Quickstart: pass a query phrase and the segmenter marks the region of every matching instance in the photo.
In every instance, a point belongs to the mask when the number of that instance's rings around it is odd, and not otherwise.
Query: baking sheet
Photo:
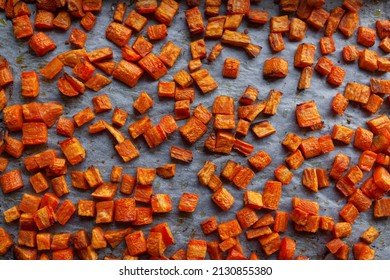
[[[257,58],[249,58],[243,50],[225,45],[221,54],[212,64],[203,59],[203,68],[208,69],[218,84],[218,89],[203,96],[196,87],[195,101],[191,104],[191,110],[201,103],[210,110],[216,95],[228,95],[233,97],[238,109],[238,99],[249,84],[260,90],[258,99],[266,100],[270,89],[276,89],[284,93],[276,115],[271,117],[258,116],[257,120],[268,119],[277,130],[275,134],[258,140],[251,131],[244,139],[255,146],[254,153],[264,149],[274,160],[264,171],[257,172],[247,189],[262,193],[266,180],[275,180],[272,171],[283,162],[288,153],[280,144],[288,132],[295,132],[303,138],[330,134],[334,124],[341,124],[354,129],[360,126],[366,127],[365,122],[373,117],[351,102],[342,118],[331,113],[330,104],[335,94],[343,91],[347,82],[352,81],[367,84],[372,76],[389,79],[389,74],[370,73],[359,69],[357,63],[345,64],[341,55],[342,46],[356,43],[356,35],[346,39],[340,32],[334,35],[337,51],[327,56],[348,72],[341,87],[331,87],[324,77],[315,72],[311,82],[311,88],[304,91],[296,91],[301,70],[293,68],[293,58],[297,45],[304,42],[318,46],[319,39],[323,36],[323,30],[317,32],[309,27],[306,37],[302,42],[291,42],[284,36],[286,49],[276,55],[271,52],[268,44],[269,24],[262,26],[251,25],[244,19],[238,31],[248,31],[253,43],[261,45],[263,49]],[[153,185],[153,193],[169,193],[173,203],[172,213],[153,215],[152,225],[132,228],[143,230],[146,235],[152,226],[167,221],[175,237],[175,244],[168,247],[164,254],[168,257],[181,248],[185,249],[190,239],[218,240],[217,233],[206,236],[202,233],[199,223],[215,214],[219,223],[236,218],[236,214],[243,206],[243,192],[225,180],[223,184],[237,200],[229,211],[223,212],[211,200],[212,192],[199,184],[196,174],[207,160],[211,160],[218,166],[217,175],[230,158],[248,167],[247,158],[234,151],[229,155],[211,154],[204,151],[203,143],[212,130],[210,124],[206,134],[191,147],[180,136],[178,131],[169,136],[167,140],[155,149],[149,149],[142,138],[133,141],[141,153],[141,157],[124,164],[114,149],[115,142],[106,132],[91,136],[87,131],[91,122],[75,130],[74,137],[78,138],[88,153],[86,159],[78,166],[68,166],[68,171],[75,170],[84,171],[93,164],[99,169],[104,180],[109,182],[112,165],[123,166],[123,173],[135,176],[137,167],[156,167],[170,162],[169,149],[173,145],[193,150],[194,160],[189,165],[177,162],[177,173],[173,179],[166,180],[157,176]],[[51,81],[40,78],[41,86],[40,95],[33,100],[21,97],[20,73],[24,71],[38,70],[58,54],[71,49],[68,39],[70,31],[44,31],[57,43],[57,48],[42,58],[35,56],[29,48],[26,40],[14,39],[11,21],[5,19],[5,14],[0,12],[0,54],[6,57],[11,64],[15,80],[14,84],[8,87],[9,105],[20,103],[58,101],[64,105],[64,116],[69,118],[89,105],[92,109],[92,97],[107,93],[113,105],[127,110],[129,114],[126,125],[120,130],[128,137],[127,126],[142,117],[134,112],[132,105],[142,90],[148,92],[156,103],[147,113],[156,125],[160,118],[169,113],[173,114],[174,100],[159,100],[157,93],[157,82],[145,74],[133,89],[115,80],[97,93],[88,90],[84,95],[73,98],[62,96],[57,89],[57,80],[61,74]],[[338,214],[347,200],[336,190],[332,181],[331,186],[316,193],[308,192],[301,184],[302,173],[305,168],[318,167],[329,169],[336,154],[343,153],[351,157],[351,165],[356,164],[361,153],[350,145],[341,146],[337,145],[333,152],[305,161],[298,170],[293,171],[294,177],[288,186],[284,186],[278,211],[292,211],[291,199],[295,196],[320,202],[320,215],[332,216],[336,221],[341,221]],[[189,35],[184,12],[188,8],[184,1],[180,1],[180,9],[168,31],[168,38],[154,43],[153,53],[157,55],[168,40],[183,48],[180,57],[161,81],[173,81],[172,76],[180,70],[187,69],[187,64],[191,57],[189,42],[202,37]],[[390,259],[389,219],[374,220],[372,208],[360,214],[353,226],[353,233],[343,241],[350,246],[359,241],[359,237],[370,225],[375,227],[382,233],[372,246],[376,251],[375,259]],[[320,232],[313,234],[295,232],[290,220],[288,230],[280,235],[296,239],[296,255],[304,255],[312,259],[333,259],[327,251],[324,245],[333,238],[330,232]],[[105,39],[105,29],[111,21],[117,1],[104,1],[104,8],[97,16],[97,23],[89,33],[85,49],[90,51],[103,47],[113,47],[115,61],[121,61],[121,49]],[[295,104],[314,99],[325,124],[323,130],[313,131],[299,129],[295,119]],[[10,159],[7,171],[19,168],[23,172],[24,188],[8,195],[0,194],[0,212],[20,203],[23,193],[35,193],[28,181],[30,174],[25,170],[23,162],[4,155]],[[375,28],[375,20],[388,18],[390,8],[386,0],[366,1],[360,13],[361,25]],[[270,57],[281,57],[289,61],[289,73],[285,79],[269,80],[262,78],[263,62]],[[55,225],[46,230],[51,233],[72,232],[85,229],[90,233],[95,224],[94,219],[78,217],[77,211],[65,226]],[[199,193],[199,203],[195,212],[190,214],[181,213],[177,208],[182,192]],[[25,148],[24,157],[51,148],[62,154],[57,143],[66,138],[55,134],[55,126],[49,130],[49,142],[45,145]],[[222,77],[223,60],[233,56],[241,61],[238,79],[227,79]],[[276,259],[277,253],[267,258],[257,240],[247,240],[244,233],[239,238],[247,256],[254,250],[261,259]],[[79,199],[91,199],[92,190],[82,191],[71,187],[71,179],[69,173],[66,177],[71,192],[60,200],[69,199],[76,204]],[[279,7],[271,1],[262,1],[251,6],[256,9],[265,9],[273,16],[279,15]],[[121,257],[125,247],[124,241],[116,248],[98,250],[100,260],[106,256]],[[18,221],[7,225],[1,216],[0,226],[5,228],[17,243]],[[132,226],[127,224],[98,224],[105,230]],[[111,122],[112,111],[96,115],[94,122],[101,119]],[[387,114],[390,104],[386,100],[377,114]],[[341,1],[327,1],[326,10],[330,11]],[[218,40],[207,40],[208,53]],[[378,47],[379,39],[372,48],[382,55],[386,55]],[[81,28],[78,20],[72,19],[72,27]],[[13,259],[12,250],[0,259]],[[35,6],[28,4],[33,11],[31,19],[35,19]],[[321,55],[318,47],[315,55],[316,61]],[[201,1],[200,8],[203,14],[205,1]],[[135,41],[136,33],[129,40],[130,45]],[[158,23],[150,17],[148,25]],[[21,139],[21,133],[11,133],[15,137]],[[180,120],[177,125],[182,126],[187,120]],[[261,216],[268,211],[260,210],[257,215]],[[145,27],[139,34],[147,36]],[[115,198],[125,197],[118,191]],[[220,14],[224,14],[225,2],[221,8]],[[66,73],[71,73],[71,68],[65,67]],[[134,5],[127,9],[126,17]],[[365,180],[371,174],[365,174]]]

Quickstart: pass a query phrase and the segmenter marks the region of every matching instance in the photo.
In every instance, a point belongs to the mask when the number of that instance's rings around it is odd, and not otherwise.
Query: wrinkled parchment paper
[[[250,24],[244,19],[238,31],[247,31],[253,42],[264,47],[257,58],[251,58],[241,49],[225,45],[221,54],[213,63],[203,60],[203,68],[208,69],[218,84],[218,89],[204,96],[196,87],[195,101],[191,104],[191,110],[201,103],[210,110],[216,95],[228,95],[233,97],[238,108],[238,99],[249,84],[260,90],[258,100],[266,100],[270,89],[282,91],[283,96],[276,115],[269,117],[259,115],[256,121],[268,119],[277,130],[275,134],[258,140],[250,130],[244,140],[255,145],[254,153],[264,149],[272,158],[272,163],[261,172],[257,172],[247,189],[262,193],[266,180],[275,180],[272,171],[283,162],[288,153],[280,144],[288,132],[294,132],[304,138],[331,134],[334,124],[341,124],[354,129],[360,126],[366,127],[366,121],[374,117],[353,103],[349,105],[344,116],[337,116],[331,112],[331,102],[337,91],[342,93],[347,82],[354,81],[368,85],[370,77],[390,78],[388,73],[378,74],[360,70],[357,63],[347,64],[343,61],[341,53],[343,46],[350,44],[356,45],[356,35],[346,39],[339,31],[334,35],[337,51],[327,56],[336,64],[344,68],[347,74],[341,87],[333,87],[328,84],[325,77],[313,72],[310,90],[296,91],[301,69],[293,68],[293,59],[297,45],[304,42],[318,46],[315,56],[316,60],[321,57],[318,40],[323,36],[323,30],[317,31],[310,27],[303,42],[291,42],[284,36],[286,50],[273,55],[268,44],[269,24],[258,26]],[[101,119],[111,122],[113,110],[97,115],[93,121],[77,129],[74,134],[87,151],[87,158],[76,166],[68,166],[68,171],[79,170],[84,171],[93,164],[99,169],[104,180],[109,182],[112,165],[123,166],[123,173],[135,176],[137,167],[157,167],[172,161],[169,154],[170,147],[174,145],[192,150],[195,159],[189,165],[177,162],[177,173],[173,179],[163,179],[157,176],[153,185],[153,192],[170,194],[173,204],[172,212],[165,214],[155,214],[151,225],[133,228],[143,230],[146,236],[152,226],[167,221],[175,237],[175,244],[168,247],[164,254],[168,257],[181,248],[185,249],[190,239],[218,240],[217,232],[205,237],[199,223],[216,214],[219,224],[236,218],[236,214],[243,206],[243,190],[238,189],[231,182],[223,181],[223,185],[237,199],[230,210],[223,212],[211,200],[212,190],[200,185],[196,175],[207,159],[217,164],[218,175],[229,158],[248,167],[247,158],[234,151],[230,155],[210,154],[203,149],[204,141],[212,130],[210,123],[206,134],[192,146],[186,143],[177,131],[155,149],[149,149],[141,136],[133,141],[141,153],[140,157],[128,163],[124,163],[114,149],[115,140],[105,132],[94,135],[88,134],[88,125]],[[97,93],[87,90],[85,94],[74,98],[69,98],[60,94],[57,88],[57,80],[62,74],[49,81],[40,76],[41,88],[40,95],[33,100],[21,97],[20,73],[24,71],[39,70],[58,54],[71,49],[68,39],[71,31],[44,31],[57,43],[57,48],[42,58],[35,56],[25,40],[14,39],[11,21],[5,19],[5,14],[0,12],[0,54],[6,57],[12,66],[15,82],[6,89],[9,96],[9,105],[20,103],[58,101],[64,105],[64,116],[69,118],[88,106],[92,107],[92,97],[107,93],[113,105],[127,110],[129,114],[126,124],[121,130],[128,138],[127,126],[141,117],[131,107],[141,91],[146,91],[156,103],[147,113],[156,125],[165,114],[173,114],[174,100],[159,100],[157,93],[157,82],[145,73],[133,89],[115,80]],[[336,144],[335,150],[319,157],[306,160],[298,170],[293,171],[294,177],[289,185],[284,186],[278,211],[292,211],[291,201],[294,196],[317,201],[320,205],[320,215],[332,216],[336,222],[342,220],[337,213],[345,206],[346,199],[335,187],[335,181],[331,181],[331,186],[314,193],[305,189],[301,182],[303,170],[310,167],[326,168],[328,172],[334,158],[339,152],[350,156],[352,165],[356,165],[361,152],[349,145],[345,146]],[[157,55],[169,39],[182,48],[181,56],[161,81],[173,81],[172,76],[182,69],[186,69],[191,56],[188,43],[203,36],[190,36],[185,18],[185,10],[189,9],[184,0],[180,1],[180,10],[176,15],[165,39],[154,43],[153,53]],[[343,241],[350,246],[359,241],[359,237],[370,225],[375,227],[382,233],[372,246],[376,251],[375,259],[390,259],[389,219],[374,220],[372,207],[368,211],[361,213],[353,225],[353,233]],[[280,236],[287,236],[296,240],[296,255],[304,255],[312,259],[333,259],[332,255],[326,249],[325,244],[332,239],[331,233],[320,231],[315,234],[296,232],[290,220],[287,231]],[[97,16],[96,26],[89,32],[85,49],[90,51],[103,47],[113,47],[115,62],[121,61],[121,49],[105,39],[105,29],[111,21],[117,1],[104,1],[104,8]],[[313,131],[299,129],[295,117],[295,105],[309,100],[315,100],[325,124],[323,130]],[[10,162],[6,172],[18,168],[22,171],[25,187],[8,195],[0,194],[0,212],[20,203],[23,193],[34,193],[28,179],[32,174],[25,170],[23,162],[9,157]],[[366,1],[360,13],[361,25],[375,28],[375,20],[388,18],[390,8],[386,0]],[[289,61],[289,73],[285,79],[267,80],[262,77],[263,62],[271,57],[281,57]],[[89,234],[96,224],[94,218],[81,218],[75,213],[65,226],[56,224],[44,231],[53,233],[70,232],[86,229]],[[38,153],[49,148],[54,149],[62,156],[58,143],[66,138],[55,134],[55,126],[49,130],[49,140],[47,144],[25,148],[24,156]],[[181,213],[177,208],[182,192],[199,193],[199,202],[195,213]],[[238,79],[222,78],[223,61],[229,56],[241,60]],[[277,254],[267,258],[257,240],[247,240],[244,233],[239,238],[247,256],[254,250],[261,259],[275,259]],[[72,187],[69,172],[66,178],[71,192],[60,199],[70,199],[77,205],[78,199],[91,199],[92,190],[81,191]],[[269,0],[251,4],[254,9],[265,9],[273,16],[280,15],[278,5]],[[124,241],[116,248],[98,250],[100,260],[106,256],[121,257],[126,245]],[[6,225],[2,215],[0,223],[12,236],[17,243],[18,221]],[[129,227],[129,224],[99,224],[104,230]],[[377,114],[388,114],[389,104],[386,100]],[[327,1],[326,10],[330,11],[342,1]],[[218,40],[206,40],[208,53]],[[378,51],[379,55],[386,55],[378,48],[379,42],[379,38],[371,49]],[[2,259],[14,259],[11,249]],[[71,26],[81,28],[78,20],[73,18]],[[134,33],[129,42],[131,46],[138,34]],[[150,16],[148,25],[158,23]],[[146,27],[139,33],[147,38]],[[21,140],[21,133],[11,133],[15,137]],[[205,1],[201,1],[200,8],[203,14]],[[220,14],[226,13],[224,1]],[[182,126],[187,120],[180,120],[177,125]],[[259,217],[269,211],[259,210]],[[28,5],[34,10],[31,19],[35,18],[35,7]],[[65,67],[64,71],[71,74],[71,68]],[[118,191],[115,198],[125,197]],[[134,5],[127,9],[126,17]],[[137,202],[137,206],[148,206]],[[370,174],[365,173],[364,181]]]

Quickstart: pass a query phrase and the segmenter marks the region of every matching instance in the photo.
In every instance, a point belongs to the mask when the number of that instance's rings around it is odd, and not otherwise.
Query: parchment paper
[[[244,140],[255,145],[253,154],[264,149],[272,158],[272,163],[261,172],[257,172],[247,189],[262,193],[266,180],[275,180],[273,170],[283,162],[288,153],[280,144],[288,132],[294,132],[304,138],[331,134],[334,124],[341,124],[354,129],[360,126],[367,128],[366,121],[374,117],[351,102],[344,116],[337,116],[331,112],[331,102],[337,91],[342,93],[347,82],[354,81],[368,85],[370,77],[390,78],[388,73],[378,74],[360,70],[357,63],[346,64],[341,56],[342,46],[350,44],[356,45],[356,34],[348,39],[338,32],[334,35],[337,51],[327,56],[336,64],[348,71],[341,87],[332,87],[326,81],[326,77],[313,73],[310,90],[296,91],[301,69],[293,68],[293,59],[297,45],[304,42],[318,46],[315,57],[320,59],[319,40],[323,35],[323,30],[317,31],[309,27],[305,39],[300,42],[291,42],[284,36],[286,49],[276,55],[271,52],[268,41],[269,24],[258,26],[250,24],[244,19],[238,31],[248,31],[253,43],[261,45],[263,49],[257,58],[251,58],[241,49],[225,45],[221,54],[212,64],[203,59],[203,68],[208,69],[218,84],[218,89],[204,96],[196,87],[195,101],[191,104],[191,110],[201,103],[210,110],[216,95],[228,95],[233,97],[238,108],[238,99],[249,84],[260,90],[258,100],[266,100],[270,89],[276,89],[284,93],[276,115],[269,117],[259,116],[256,121],[268,119],[278,132],[260,140],[250,131]],[[112,111],[96,115],[96,119],[77,129],[74,134],[87,151],[87,157],[82,163],[75,166],[68,165],[68,171],[75,170],[84,171],[93,164],[99,169],[105,181],[109,181],[112,165],[123,166],[123,173],[135,176],[137,167],[156,167],[171,162],[169,151],[173,144],[193,151],[194,159],[190,164],[177,163],[176,177],[167,180],[156,176],[152,192],[170,194],[173,204],[172,212],[165,214],[155,214],[151,225],[134,227],[129,224],[99,224],[104,230],[130,227],[143,230],[146,236],[152,226],[167,221],[175,237],[175,244],[167,248],[165,255],[169,257],[180,248],[186,249],[189,239],[219,240],[217,233],[206,236],[201,232],[200,223],[215,214],[219,223],[236,218],[236,214],[243,206],[243,192],[225,180],[222,185],[237,199],[230,210],[223,212],[211,200],[212,190],[200,185],[196,175],[207,159],[217,164],[217,175],[230,158],[248,167],[247,158],[234,151],[230,155],[212,154],[206,152],[203,147],[204,141],[212,130],[210,123],[206,134],[192,146],[186,143],[177,131],[169,136],[167,140],[155,149],[149,149],[142,137],[134,141],[142,156],[128,163],[124,163],[114,149],[115,140],[105,132],[94,135],[88,134],[88,126],[99,119],[103,119],[111,123]],[[35,100],[22,98],[20,76],[21,72],[41,69],[55,56],[72,48],[68,41],[70,29],[65,32],[57,30],[45,31],[57,44],[57,48],[42,58],[36,56],[29,48],[26,40],[14,39],[11,21],[5,19],[5,14],[0,12],[0,54],[6,57],[12,66],[15,82],[6,89],[9,96],[9,105],[20,103],[58,101],[64,105],[64,116],[69,118],[89,105],[92,109],[92,97],[107,93],[113,105],[127,110],[129,114],[126,124],[121,130],[128,138],[127,126],[142,116],[134,112],[132,106],[141,91],[146,91],[155,101],[154,107],[147,112],[155,126],[161,117],[169,113],[173,114],[174,100],[159,100],[157,93],[157,82],[145,73],[133,89],[115,80],[108,86],[97,93],[87,90],[85,94],[74,98],[69,98],[60,94],[57,88],[57,80],[62,74],[49,81],[40,76],[41,88],[40,94]],[[328,215],[341,222],[338,212],[345,206],[346,200],[335,187],[335,181],[331,180],[331,186],[314,193],[305,189],[301,182],[302,173],[305,168],[314,167],[326,168],[328,172],[335,156],[341,152],[351,157],[351,165],[356,165],[361,152],[349,145],[343,146],[336,144],[335,151],[305,161],[298,170],[293,171],[294,177],[289,185],[284,187],[278,211],[291,212],[292,196],[318,201],[320,205],[320,215]],[[180,10],[176,15],[165,39],[154,43],[153,53],[157,55],[168,40],[183,48],[180,57],[161,81],[173,81],[172,76],[182,69],[188,70],[187,64],[191,57],[188,43],[203,36],[190,36],[185,18],[185,10],[189,9],[184,1],[180,1]],[[353,225],[353,233],[342,241],[351,246],[359,240],[359,236],[370,226],[374,226],[381,232],[380,236],[371,246],[376,250],[375,259],[390,259],[389,219],[374,220],[372,206],[368,211],[361,213]],[[287,236],[296,240],[296,255],[304,255],[312,259],[333,259],[332,255],[326,249],[325,244],[332,239],[331,232],[320,231],[314,234],[296,232],[290,220],[288,230],[281,237]],[[105,29],[111,21],[117,1],[104,1],[103,10],[98,14],[95,27],[89,32],[85,49],[90,51],[103,47],[113,47],[114,59],[118,63],[121,59],[121,49],[105,39]],[[295,105],[309,100],[315,100],[325,124],[323,130],[313,131],[299,129],[295,117]],[[23,193],[35,193],[27,179],[32,175],[26,170],[22,161],[9,157],[10,162],[6,172],[19,168],[23,172],[24,188],[8,195],[0,194],[0,212],[20,203]],[[375,28],[375,20],[388,18],[390,8],[386,0],[366,1],[360,13],[361,25]],[[285,79],[265,80],[262,74],[264,61],[271,57],[281,57],[289,61],[289,73]],[[95,225],[95,218],[80,218],[76,212],[65,226],[56,224],[44,231],[53,233],[70,232],[86,229],[89,234]],[[62,158],[62,153],[57,143],[66,138],[56,134],[54,125],[49,131],[49,142],[45,145],[25,148],[24,157],[48,149],[55,149]],[[177,208],[182,192],[199,193],[199,203],[195,212],[190,214],[181,213]],[[223,61],[229,56],[241,60],[240,72],[237,79],[222,78]],[[261,259],[276,259],[277,253],[267,258],[257,240],[247,240],[244,233],[239,238],[247,256],[254,250]],[[72,187],[69,172],[66,178],[71,192],[60,200],[69,199],[77,205],[78,199],[91,199],[92,190],[81,191]],[[261,1],[261,3],[252,3],[252,8],[269,10],[270,17],[280,15],[279,6],[271,1]],[[124,241],[115,249],[107,248],[98,251],[100,260],[105,256],[121,257],[126,245]],[[7,229],[17,244],[18,221],[8,224],[0,217],[0,227]],[[341,5],[341,1],[328,1],[324,8],[330,12],[336,5]],[[390,105],[386,100],[377,114],[387,114]],[[206,40],[208,53],[218,40]],[[385,55],[378,47],[379,38],[371,49]],[[13,259],[12,249],[1,259]],[[80,27],[79,20],[72,18],[72,27]],[[33,12],[31,19],[35,19],[35,6],[28,4]],[[133,43],[138,34],[134,33],[128,44]],[[158,23],[150,16],[148,25]],[[14,137],[21,139],[21,133],[11,133]],[[225,1],[219,14],[225,14]],[[270,211],[259,210],[259,217]],[[203,13],[205,1],[201,1],[200,8]],[[146,26],[139,34],[146,36]],[[177,125],[182,126],[187,120],[180,120]],[[71,74],[71,68],[65,67],[64,71]],[[118,191],[115,198],[125,197]],[[138,202],[136,206],[148,206]],[[370,176],[366,171],[364,180]],[[134,5],[127,9],[126,16]],[[354,258],[350,250],[350,258]]]

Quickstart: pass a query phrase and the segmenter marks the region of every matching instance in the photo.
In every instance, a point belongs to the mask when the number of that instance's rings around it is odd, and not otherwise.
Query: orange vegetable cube
[[[228,192],[228,190],[222,187],[219,188],[219,189],[215,191],[211,198],[212,198],[213,202],[217,204],[223,211],[226,211],[231,208],[235,201],[234,197]]]
[[[38,10],[36,14],[35,20],[34,23],[34,27],[38,29],[53,29],[54,27],[53,21],[55,16],[52,12],[44,10]]]
[[[276,232],[285,232],[287,228],[288,223],[288,219],[289,215],[287,212],[277,211],[275,214],[275,221],[273,231]]]
[[[114,212],[114,220],[117,222],[131,222],[136,220],[136,202],[134,198],[121,198],[116,200],[115,199],[114,205],[115,203]]]
[[[95,114],[94,113],[90,107],[87,107],[81,111],[77,113],[73,116],[73,119],[77,126],[79,127],[92,120],[95,118]]]
[[[204,31],[204,25],[202,15],[198,7],[195,7],[185,11],[187,12],[185,13],[187,24],[191,34],[195,34],[200,33]]]
[[[357,208],[351,203],[347,203],[344,207],[344,208],[340,210],[339,215],[347,222],[351,223],[351,224],[355,221],[359,214],[359,212]]]
[[[299,68],[303,68],[308,66],[312,66],[314,63],[314,56],[316,48],[317,47],[311,44],[303,43],[298,45],[294,58],[294,66]]]
[[[298,89],[301,90],[310,88],[312,73],[313,75],[313,68],[308,66],[308,67],[303,68],[301,74],[298,84]]]
[[[38,74],[34,71],[30,71],[32,72],[22,72],[21,76],[22,88],[22,96],[27,97],[34,97],[38,96],[40,87],[39,88],[39,83]]]
[[[342,34],[343,33],[346,37],[351,37],[359,26],[360,17],[358,13],[357,12],[349,11],[345,13],[340,22],[338,28]]]
[[[147,252],[147,244],[143,231],[135,231],[125,236],[125,240],[127,245],[127,249],[129,253],[131,256],[135,256]]]
[[[283,93],[279,91],[273,90],[271,90],[269,94],[267,102],[265,107],[263,113],[269,115],[275,115],[277,111],[277,109],[283,95]]]
[[[271,233],[271,234],[263,236],[258,239],[263,250],[266,255],[269,256],[271,255],[280,249],[281,245],[280,235],[277,233],[275,232]]]
[[[317,169],[319,168],[315,169],[317,178],[318,186],[320,188],[322,188],[330,186],[330,184],[328,176],[325,169]]]
[[[286,147],[289,150],[293,152],[297,150],[299,147],[302,141],[302,140],[299,136],[295,134],[290,132],[291,133],[288,133],[282,142],[282,145]]]
[[[313,129],[314,128],[318,125],[322,123],[322,119],[318,111],[316,104],[314,100],[310,100],[312,101],[307,101],[300,104],[296,105],[296,116],[299,127],[304,128],[309,127]]]
[[[272,162],[272,161],[271,157],[264,151],[262,150],[260,151],[250,158],[249,157],[248,161],[251,165],[259,171],[261,171]]]
[[[201,223],[201,227],[204,234],[206,235],[216,231],[217,229],[218,224],[217,223],[216,216],[212,216]]]
[[[86,156],[86,152],[82,146],[76,138],[69,138],[59,143],[60,146],[62,151],[67,159],[71,165],[75,165],[83,161]]]
[[[380,234],[380,232],[375,228],[371,226],[360,236],[360,239],[364,241],[365,243],[370,244],[375,241]]]
[[[31,37],[28,43],[29,43],[30,48],[34,51],[37,56],[43,56],[56,48],[56,44],[51,40],[49,36],[42,32],[38,32]]]
[[[82,16],[82,18],[80,22],[80,25],[87,31],[93,30],[92,29],[96,23],[96,19],[95,15],[90,12],[86,12],[84,16]],[[112,28],[114,27],[109,27]]]
[[[163,48],[158,56],[159,59],[168,67],[172,67],[175,63],[177,59],[181,52],[181,48],[175,45],[170,41],[168,41]]]
[[[186,88],[192,85],[193,81],[192,77],[185,70],[181,70],[173,76],[173,78],[182,88]]]
[[[22,15],[12,19],[13,28],[14,34],[17,39],[20,39],[32,36],[34,33],[33,26],[28,15]]]
[[[313,27],[316,29],[320,29],[323,28],[326,22],[330,15],[326,10],[320,7],[312,10],[309,17],[307,19],[307,23],[308,23]]]
[[[64,174],[62,175],[52,179],[51,182],[53,189],[57,197],[60,197],[64,195],[69,193],[68,185],[67,185]]]
[[[305,187],[314,192],[318,192],[318,180],[316,170],[313,168],[306,168],[303,173],[302,179],[302,183]]]
[[[166,213],[171,211],[172,209],[172,203],[169,194],[153,194],[151,197],[151,205],[153,213]]]
[[[357,37],[357,43],[358,43],[366,47],[370,47],[374,45],[375,44],[376,36],[376,31],[373,29],[367,27],[361,26],[358,28]]]
[[[4,218],[6,222],[6,223],[10,223],[14,221],[19,219],[21,215],[21,213],[19,211],[18,206],[14,206],[4,211]]]
[[[344,93],[345,98],[346,98],[351,101],[353,101],[364,104],[367,104],[370,94],[370,87],[365,85],[352,82],[349,82],[346,86]]]
[[[189,240],[187,248],[187,260],[202,260],[206,258],[207,249],[207,245],[206,241],[202,240],[198,240],[192,239],[190,240]]]
[[[390,199],[388,198],[381,198],[383,199],[376,200],[374,203],[374,218],[381,218],[390,216]]]
[[[204,39],[200,39],[190,43],[190,50],[192,55],[192,59],[201,59],[206,58],[207,54],[206,45]]]
[[[186,212],[190,213],[195,211],[198,201],[198,194],[188,193],[183,193],[183,195],[182,195],[178,206],[180,211]]]
[[[205,32],[205,37],[207,38],[211,38],[218,39],[222,37],[223,33],[224,23],[225,25],[226,16],[221,16],[215,15],[217,16],[210,17],[208,20],[207,27],[206,25]],[[218,8],[219,10],[219,5]]]
[[[69,200],[65,200],[60,206],[55,213],[56,221],[62,225],[65,225],[71,217],[76,210],[76,206]]]
[[[240,61],[236,59],[232,58],[228,58],[224,61],[223,72],[223,77],[228,78],[237,78],[238,76],[240,64]]]
[[[133,107],[141,114],[143,114],[148,110],[154,105],[154,102],[150,96],[144,91],[140,93],[140,94],[136,101],[133,103]]]
[[[277,16],[271,17],[270,24],[270,33],[287,33],[289,30],[289,22],[287,14],[282,16]]]
[[[241,234],[242,232],[242,230],[237,220],[235,219],[222,223],[221,222],[218,226],[218,233],[219,235],[222,240],[225,240],[231,237],[235,237]]]
[[[258,217],[256,213],[253,209],[248,207],[244,207],[236,213],[237,219],[242,229],[245,229],[253,225],[258,219]]]
[[[374,114],[379,110],[382,105],[384,101],[384,99],[379,96],[375,94],[371,94],[368,100],[367,104],[362,105],[362,107],[372,114]]]
[[[20,170],[12,170],[0,176],[0,182],[2,189],[3,193],[6,194],[17,190],[23,187],[24,185]]]
[[[339,141],[345,144],[349,144],[351,142],[353,135],[354,137],[355,132],[351,129],[341,125],[334,125],[332,133],[332,139]]]
[[[318,156],[322,153],[321,148],[317,138],[313,137],[310,137],[306,139],[303,139],[299,147],[303,155],[306,159]]]
[[[321,57],[318,61],[315,67],[315,70],[323,75],[327,75],[330,73],[334,63],[327,57]]]
[[[387,191],[390,189],[390,183],[389,179],[390,177],[390,173],[382,166],[378,166],[374,168],[373,172],[373,176],[375,184],[380,188],[386,192]]]
[[[359,60],[359,68],[369,71],[374,71],[378,70],[378,55],[375,51],[367,49],[365,49],[360,53]]]
[[[21,201],[19,205],[19,209],[21,212],[28,213],[32,213],[36,212],[39,208],[41,201],[42,198],[39,196],[34,195],[26,193],[24,193],[24,194]]]
[[[117,65],[117,66],[112,74],[112,76],[122,82],[131,87],[134,87],[144,72],[139,66],[130,62],[123,60],[121,60]]]
[[[277,181],[267,181],[264,189],[262,194],[263,204],[263,208],[271,210],[276,210],[278,207],[282,191],[282,183]]]
[[[157,8],[154,14],[155,19],[160,22],[165,24],[167,26],[171,26],[174,17],[178,11],[179,7],[179,5],[176,1],[172,0],[163,0]]]
[[[162,61],[156,56],[152,53],[149,53],[138,62],[142,69],[143,69],[156,80],[160,79],[161,77],[165,75],[168,71]]]
[[[268,22],[269,14],[268,12],[264,10],[254,9],[249,9],[249,11],[247,14],[247,18],[249,22],[256,24],[265,24]],[[285,28],[286,20],[281,17],[272,17],[271,20],[271,32],[283,32],[281,31],[272,31],[275,30],[284,30]],[[238,28],[230,28],[230,23],[226,26],[229,27],[224,29],[235,30]],[[288,17],[287,19],[287,27],[288,25]]]
[[[281,78],[285,78],[288,74],[288,61],[284,59],[278,57],[274,57],[265,61],[263,71],[263,75],[266,77]]]
[[[143,135],[145,140],[150,148],[155,148],[167,139],[167,136],[161,124],[159,124],[147,130]]]
[[[174,146],[172,146],[170,150],[170,155],[172,159],[174,159],[188,163],[192,161],[193,157],[193,155],[191,151]]]
[[[136,180],[133,176],[126,174],[125,173],[122,177],[122,181],[120,187],[120,192],[124,194],[131,194],[134,188],[136,181]]]
[[[80,199],[78,202],[78,214],[79,216],[88,217],[93,217],[96,215],[95,210],[95,201],[89,200],[84,200]]]
[[[338,66],[333,66],[327,78],[327,82],[335,86],[340,86],[342,83],[344,79],[346,72],[344,69]]]
[[[110,200],[109,201],[105,201],[97,202],[96,205],[96,224],[105,223],[110,223],[114,221],[114,201]]]
[[[286,237],[284,237],[281,243],[279,252],[278,259],[283,260],[292,260],[294,256],[296,248],[296,244],[294,240],[290,238]]]
[[[290,20],[289,31],[289,37],[288,37],[290,41],[300,41],[304,39],[306,34],[307,29],[307,25],[306,22],[298,18],[293,18]]]
[[[135,200],[138,201],[146,203],[149,203],[150,201],[153,190],[153,189],[152,185],[137,185],[135,189],[134,196]]]
[[[362,242],[359,242],[353,245],[353,250],[354,258],[357,260],[373,260],[375,256],[375,250],[373,249],[368,245]]]
[[[349,101],[345,96],[339,93],[337,93],[333,99],[332,104],[332,109],[339,115],[343,115],[348,105]]]
[[[330,152],[334,150],[334,146],[333,141],[330,135],[325,135],[318,138],[318,142],[320,146],[321,152],[322,154]]]
[[[132,10],[127,17],[125,21],[125,25],[129,27],[137,32],[140,32],[148,22],[147,18],[141,15],[141,14],[134,10]]]
[[[302,164],[303,163],[305,158],[303,156],[300,150],[296,150],[285,159],[286,162],[291,169],[295,170],[299,168]]]
[[[360,157],[358,165],[361,170],[369,172],[372,168],[374,164],[376,161],[378,155],[377,154],[377,153],[367,150],[364,150]]]

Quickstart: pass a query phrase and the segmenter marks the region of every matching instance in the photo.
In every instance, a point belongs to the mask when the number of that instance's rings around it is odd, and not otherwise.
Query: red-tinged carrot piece
[[[76,96],[80,94],[65,77],[61,77],[58,81],[58,88],[59,90],[63,95],[71,97]]]

